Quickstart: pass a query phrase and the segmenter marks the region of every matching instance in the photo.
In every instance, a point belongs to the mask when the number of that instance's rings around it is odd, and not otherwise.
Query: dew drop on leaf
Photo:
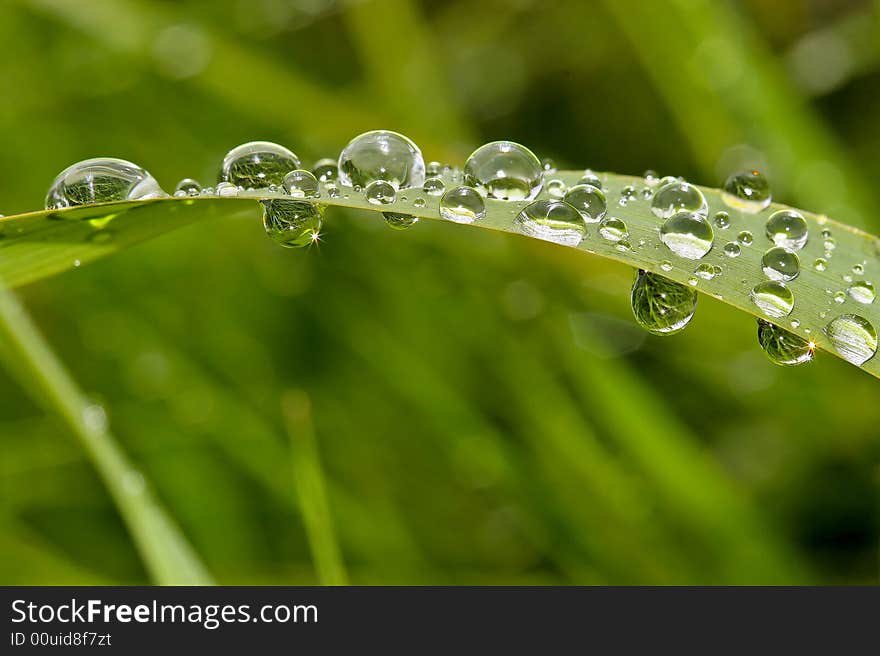
[[[444,219],[458,223],[469,224],[485,217],[485,204],[483,198],[475,189],[465,186],[461,186],[449,190],[441,197],[439,205],[440,216]]]
[[[673,281],[659,275],[644,271],[639,271],[631,291],[631,305],[636,321],[649,332],[659,335],[670,335],[682,330],[692,318],[695,312],[697,301],[697,292],[689,287]]]
[[[586,223],[580,213],[572,206],[565,202],[556,200],[542,200],[531,203],[516,216],[515,224],[522,233],[534,237],[559,244],[571,246],[575,246],[581,242],[586,235]]]
[[[763,174],[756,170],[748,170],[730,175],[724,184],[721,196],[724,203],[728,206],[747,213],[757,213],[768,207],[772,199],[770,186]]]
[[[399,133],[383,130],[376,130],[361,134],[350,141],[341,153],[338,162],[339,182],[345,186],[358,187],[366,187],[369,183],[380,180],[390,183],[396,189],[411,187],[421,187],[425,180],[425,163],[421,152],[414,142]]]
[[[268,236],[277,243],[286,247],[302,247],[318,241],[322,222],[322,209],[318,206],[305,201],[281,199],[263,200],[263,225]]]
[[[314,174],[306,170],[298,169],[289,172],[285,176],[282,183],[283,187],[287,194],[295,198],[312,198],[318,195],[318,180]]]
[[[105,202],[128,200],[137,200],[167,196],[157,182],[146,170],[128,161],[115,158],[94,158],[78,162],[65,169],[56,177],[48,191],[45,201],[46,209],[61,209],[74,206]]]
[[[765,275],[772,280],[786,282],[792,280],[798,276],[799,272],[799,257],[792,251],[783,247],[774,247],[767,250],[762,257],[762,269]]]
[[[758,319],[758,341],[768,358],[776,364],[790,366],[802,364],[812,361],[815,348],[815,344],[764,320]]]
[[[712,227],[703,215],[688,211],[681,211],[671,216],[665,221],[660,230],[660,239],[672,252],[681,257],[688,259],[699,259],[703,257],[711,250],[714,236]]]
[[[652,212],[660,218],[669,218],[678,213],[683,211],[705,215],[707,211],[707,203],[701,191],[695,186],[687,182],[676,180],[663,185],[654,195],[651,206]]]
[[[782,282],[766,281],[755,285],[750,292],[750,297],[753,303],[766,315],[772,318],[780,318],[790,314],[794,306],[794,296],[790,289]]]
[[[286,174],[291,171],[300,168],[300,160],[292,151],[278,144],[264,141],[256,141],[240,145],[229,151],[222,161],[218,182],[226,182],[243,189],[255,189],[281,185]]]
[[[607,209],[606,197],[600,188],[589,184],[579,184],[570,188],[564,196],[564,201],[574,207],[582,216],[586,222],[593,223],[601,221],[605,216]]]
[[[779,210],[768,218],[766,224],[766,235],[775,245],[785,247],[795,251],[802,249],[808,241],[808,227],[805,219],[801,214],[793,210]]]
[[[537,157],[526,147],[511,141],[496,141],[481,146],[470,155],[466,161],[464,169],[465,182],[490,198],[502,200],[533,200],[541,190],[543,183],[543,169]]]
[[[878,342],[875,327],[866,319],[856,314],[845,314],[832,319],[825,327],[823,331],[839,354],[848,361],[859,366],[863,364],[873,357],[877,350]]]
[[[372,204],[379,205],[389,204],[395,201],[396,197],[396,189],[391,183],[383,180],[374,180],[368,184],[364,190],[364,194],[367,201]]]

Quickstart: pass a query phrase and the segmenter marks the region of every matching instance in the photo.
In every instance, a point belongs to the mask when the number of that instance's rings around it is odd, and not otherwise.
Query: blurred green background
[[[321,502],[292,476],[300,440],[289,438],[281,398],[308,399],[337,544],[317,543],[318,559],[338,550],[350,581],[359,584],[668,584],[877,583],[880,576],[880,385],[865,373],[823,353],[809,366],[785,370],[769,363],[756,344],[754,319],[705,296],[685,333],[666,339],[643,334],[629,316],[631,269],[531,240],[432,222],[394,233],[375,215],[330,211],[319,248],[289,252],[270,243],[258,221],[222,220],[191,226],[110,258],[19,290],[44,334],[89,396],[105,406],[115,434],[218,582],[230,584],[310,584],[320,581],[303,519]],[[744,164],[766,170],[778,198],[878,232],[880,149],[880,26],[871,3],[852,1],[461,1],[218,0],[185,3],[155,0],[19,0],[1,3],[0,213],[37,210],[54,175],[73,161],[100,155],[124,157],[147,167],[168,190],[183,176],[213,183],[222,154],[244,140],[271,139],[292,148],[306,163],[336,154],[353,135],[383,127],[406,133],[421,146],[427,160],[462,161],[477,144],[500,137],[519,141],[561,166],[639,174],[647,168],[714,186]],[[151,582],[114,505],[77,442],[5,373],[0,376],[0,583],[144,583]],[[294,423],[307,432],[309,419],[295,409]]]

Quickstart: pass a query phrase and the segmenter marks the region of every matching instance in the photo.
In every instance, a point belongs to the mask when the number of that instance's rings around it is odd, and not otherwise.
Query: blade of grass
[[[321,585],[348,585],[348,579],[337,540],[327,494],[325,479],[315,437],[311,414],[311,402],[307,394],[301,390],[288,390],[283,395],[281,405],[291,444],[293,479],[318,578]]]
[[[0,285],[0,338],[3,344],[3,353],[11,370],[34,396],[34,400],[58,415],[77,438],[101,477],[117,507],[150,574],[157,583],[169,585],[196,584],[211,584],[211,577],[184,536],[149,488],[142,474],[128,460],[107,428],[103,410],[89,403],[32,323],[22,306],[11,292]]]

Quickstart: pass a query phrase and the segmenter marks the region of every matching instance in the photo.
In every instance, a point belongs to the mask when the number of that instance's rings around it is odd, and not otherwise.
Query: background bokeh
[[[282,250],[267,240],[258,221],[220,220],[193,225],[110,258],[19,290],[41,329],[83,388],[106,409],[115,434],[218,582],[232,584],[309,584],[318,581],[292,474],[292,449],[280,407],[285,394],[307,395],[338,545],[350,581],[360,584],[605,584],[878,583],[880,556],[880,392],[877,380],[824,353],[810,366],[786,369],[769,364],[756,344],[754,318],[706,297],[685,333],[664,339],[643,334],[629,317],[631,269],[531,240],[429,221],[401,233],[388,230],[377,215],[329,211],[321,246],[303,251]],[[503,0],[460,1],[218,0],[185,3],[156,0],[17,0],[0,4],[0,213],[38,209],[53,175],[75,160],[101,155],[124,157],[147,167],[168,190],[183,176],[213,183],[222,154],[238,143],[259,138],[286,144],[307,163],[336,154],[353,135],[371,128],[395,129],[415,139],[429,159],[461,162],[477,144],[502,137],[520,141],[561,166],[638,174],[648,168],[716,186],[734,169],[753,164],[768,173],[777,198],[878,232],[880,153],[880,29],[875,6],[861,1]],[[3,373],[0,377],[0,583],[146,583],[151,581],[113,504],[76,440]]]

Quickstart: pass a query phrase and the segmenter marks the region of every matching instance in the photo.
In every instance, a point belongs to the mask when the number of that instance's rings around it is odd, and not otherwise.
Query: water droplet
[[[78,162],[65,169],[56,177],[47,193],[45,203],[46,209],[60,209],[73,206],[104,202],[127,200],[136,200],[166,196],[156,180],[145,170],[133,163],[118,158],[94,158]]]
[[[322,222],[322,211],[320,207],[304,201],[281,199],[262,200],[264,208],[263,222],[267,235],[275,242],[286,247],[302,247],[318,241]]]
[[[426,166],[425,171],[427,177],[436,177],[441,175],[450,168],[446,165],[437,161],[430,161]]]
[[[299,169],[290,172],[283,178],[283,186],[286,192],[291,196],[297,198],[309,198],[317,196],[318,190],[318,179],[309,171]]]
[[[737,235],[737,240],[741,245],[746,246],[750,246],[753,242],[753,234],[749,231],[742,231]]]
[[[441,195],[445,189],[445,184],[441,178],[433,177],[425,180],[423,187],[424,192],[433,196]]]
[[[364,191],[365,197],[369,203],[378,205],[389,204],[395,201],[396,197],[396,191],[394,186],[389,182],[382,180],[375,180],[367,185]]]
[[[834,347],[843,358],[852,363],[860,366],[873,357],[876,352],[878,344],[876,330],[868,320],[858,315],[852,314],[844,314],[830,321],[823,330]]]
[[[748,170],[733,174],[727,178],[722,190],[722,199],[725,204],[741,211],[749,213],[757,213],[768,207],[772,199],[769,183],[763,175],[758,170]]]
[[[853,265],[852,270],[853,273],[857,275],[862,275],[864,272],[864,267],[862,264],[856,263],[858,264]]]
[[[176,196],[198,196],[202,188],[200,184],[196,180],[189,178],[184,178],[176,186],[174,194]]]
[[[447,220],[459,223],[468,224],[485,217],[485,203],[479,193],[471,187],[462,186],[449,190],[440,198],[439,209],[441,217]]]
[[[766,223],[766,235],[775,245],[785,247],[795,251],[802,249],[808,240],[808,228],[805,218],[799,213],[792,210],[779,210],[770,216]]]
[[[872,283],[863,280],[854,282],[847,290],[848,295],[854,300],[863,304],[870,304],[874,302],[875,298],[875,289]]]
[[[417,208],[421,208],[425,207],[426,203],[425,199],[423,198],[416,198],[413,202],[413,206]]]
[[[574,207],[582,216],[586,222],[592,223],[601,221],[607,210],[607,206],[605,196],[601,189],[592,185],[586,184],[579,184],[570,188],[564,197],[564,201]]]
[[[665,221],[660,230],[660,239],[672,252],[681,257],[689,259],[699,259],[706,255],[711,249],[714,235],[711,225],[702,215],[692,212],[682,211],[671,216]]]
[[[605,239],[612,242],[618,242],[624,239],[628,236],[627,227],[624,221],[615,217],[607,217],[600,222],[599,232],[600,236]]]
[[[340,183],[347,186],[364,187],[374,181],[381,180],[389,183],[396,189],[422,186],[425,180],[425,163],[421,152],[414,142],[403,135],[390,131],[376,130],[361,134],[349,142],[340,155],[338,165]]]
[[[567,189],[567,185],[561,180],[557,179],[553,179],[546,182],[546,187],[549,197],[556,199],[561,199],[565,196]]]
[[[729,214],[723,211],[715,212],[714,218],[714,222],[715,226],[722,230],[730,227],[730,221]]]
[[[719,275],[720,269],[719,267],[706,263],[701,263],[694,271],[695,275],[705,280],[712,280],[717,275]]]
[[[383,212],[382,215],[387,225],[391,228],[397,230],[403,230],[410,227],[418,222],[418,218],[414,216],[404,214],[387,212]]]
[[[217,196],[228,197],[233,197],[239,195],[240,188],[228,182],[219,182],[215,189],[215,193]]]
[[[682,211],[705,215],[707,211],[706,201],[701,191],[697,187],[686,182],[676,180],[663,185],[654,195],[651,208],[653,213],[660,218],[669,218]]]
[[[105,410],[101,405],[95,404],[89,404],[82,411],[82,421],[84,425],[89,432],[96,433],[106,432],[108,425],[108,418]]]
[[[681,331],[693,317],[697,302],[697,292],[683,285],[656,274],[640,270],[631,290],[631,305],[636,321],[651,333],[659,335],[669,335]]]
[[[580,243],[586,234],[586,224],[582,216],[574,207],[562,201],[554,200],[541,200],[532,203],[522,210],[516,218],[516,223],[521,232],[537,238],[563,245],[574,246]]]
[[[723,250],[725,255],[731,258],[739,257],[741,253],[741,249],[740,245],[736,242],[729,242],[725,244]]]
[[[510,141],[496,141],[481,146],[468,157],[464,168],[465,182],[489,197],[502,200],[532,200],[537,196],[543,185],[543,170],[536,156],[526,147]]]
[[[643,176],[645,183],[649,186],[654,186],[659,182],[658,174],[652,170],[648,170],[644,172]]]
[[[768,358],[776,364],[790,366],[802,364],[809,362],[813,359],[815,344],[764,320],[758,319],[758,341]]]
[[[817,258],[814,262],[814,269],[821,272],[826,270],[827,266],[827,260],[823,258]]]
[[[845,302],[846,298],[846,294],[843,291],[839,291],[834,294],[833,299],[835,303],[841,304]]]
[[[550,158],[544,158],[541,162],[541,166],[544,173],[548,174],[552,174],[557,171],[557,167],[554,161]]]
[[[829,257],[831,256],[831,252],[836,248],[836,240],[833,238],[828,238],[823,245],[826,252],[826,256]]]
[[[588,170],[577,182],[578,185],[590,185],[599,189],[604,189],[600,178],[593,172]]]
[[[766,251],[762,258],[762,268],[765,275],[769,278],[773,280],[786,282],[794,279],[799,273],[799,258],[795,253],[784,247],[773,247]]]
[[[780,318],[790,314],[794,306],[794,296],[790,289],[782,282],[766,281],[755,286],[750,293],[750,297],[754,304],[766,315],[773,318]]]
[[[325,183],[337,180],[338,176],[338,165],[336,160],[329,158],[324,158],[317,161],[313,166],[312,173],[319,181]]]
[[[275,143],[263,141],[256,141],[240,145],[229,151],[223,160],[218,180],[246,189],[266,188],[272,185],[280,186],[286,174],[292,170],[300,169],[300,160],[292,151]]]

